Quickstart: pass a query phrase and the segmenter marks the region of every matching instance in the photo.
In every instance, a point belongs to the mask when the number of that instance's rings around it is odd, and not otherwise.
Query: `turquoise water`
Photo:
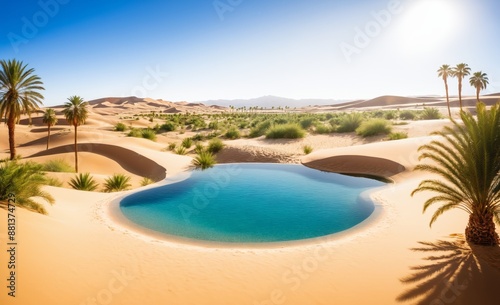
[[[132,194],[120,201],[120,209],[127,218],[138,225],[167,234],[193,239],[224,242],[269,242],[298,240],[322,236],[346,230],[366,219],[374,211],[374,204],[364,196],[359,196],[363,192],[385,184],[372,179],[323,172],[300,165],[270,164],[225,164],[203,171],[194,171],[188,179]]]

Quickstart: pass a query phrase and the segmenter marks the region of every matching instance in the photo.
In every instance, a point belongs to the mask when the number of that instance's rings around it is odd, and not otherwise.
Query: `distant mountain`
[[[203,101],[199,102],[208,105],[215,105],[227,107],[232,106],[236,108],[244,107],[261,107],[265,108],[278,107],[283,107],[287,106],[292,108],[296,107],[298,108],[307,106],[312,105],[334,105],[340,103],[346,102],[348,100],[322,99],[293,99],[281,97],[273,96],[264,96],[259,98],[247,99],[240,99],[226,100],[224,99]]]

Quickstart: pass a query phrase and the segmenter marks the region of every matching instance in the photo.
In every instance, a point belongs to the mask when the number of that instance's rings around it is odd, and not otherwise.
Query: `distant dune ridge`
[[[132,96],[128,97],[107,97],[88,101],[90,113],[98,114],[103,116],[121,114],[123,115],[150,112],[175,113],[197,112],[200,113],[214,113],[226,110],[226,108],[218,106],[207,106],[201,103],[176,102],[166,101],[161,99],[143,98]],[[55,109],[58,115],[62,114],[63,105],[49,107]]]
[[[229,111],[231,106],[237,109],[244,107],[248,108],[255,107],[266,109],[290,107],[288,110],[310,111],[319,110],[323,111],[336,110],[358,110],[374,108],[403,108],[420,106],[437,107],[446,107],[446,101],[444,97],[434,96],[410,97],[387,95],[365,100],[361,99],[351,101],[331,99],[295,99],[273,96],[265,96],[253,99],[217,100],[210,100],[199,102],[188,102],[184,101],[174,102],[160,99],[142,98],[133,96],[127,97],[107,97],[89,101],[91,113],[103,115],[131,114],[149,112],[176,113],[215,113]],[[500,100],[500,93],[495,93],[482,96],[481,101],[488,105],[492,105]],[[475,107],[476,97],[464,97],[462,100],[465,107]],[[452,107],[459,107],[458,97],[450,97],[450,103]],[[62,105],[52,106],[58,115],[62,114]],[[26,120],[21,124],[28,124]]]

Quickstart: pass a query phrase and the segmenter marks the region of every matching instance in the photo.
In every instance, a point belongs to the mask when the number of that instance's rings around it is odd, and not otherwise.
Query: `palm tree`
[[[459,98],[460,110],[462,110],[462,94],[461,96],[462,90],[462,81],[464,77],[469,75],[470,73],[470,67],[465,63],[460,63],[455,66],[452,70],[453,72],[452,76],[457,78],[458,80],[458,90]]]
[[[48,129],[47,146],[46,148],[48,151],[50,139],[50,130],[51,126],[54,126],[58,121],[54,110],[50,108],[48,108],[44,113],[42,119],[43,123],[47,124]]]
[[[10,156],[11,160],[15,159],[16,154],[15,141],[15,126],[18,122],[21,115],[26,114],[31,118],[31,113],[39,108],[44,98],[40,91],[45,89],[42,87],[43,83],[39,76],[35,75],[33,68],[29,69],[21,61],[13,60],[6,61],[1,59],[0,64],[2,68],[0,71],[0,117],[5,118],[8,127]]]
[[[480,71],[478,72],[473,73],[473,76],[469,79],[470,85],[476,88],[476,92],[477,102],[479,102],[479,95],[481,90],[486,89],[486,88],[489,83],[489,81],[486,73],[484,73]]]
[[[84,102],[83,98],[76,96],[71,96],[68,101],[64,106],[63,112],[69,124],[74,126],[75,132],[74,144],[75,158],[75,170],[78,174],[78,163],[77,142],[77,127],[82,124],[84,124],[88,116],[88,111],[86,107],[88,102]]]
[[[12,161],[0,162],[0,202],[8,200],[12,194],[15,194],[16,205],[21,206],[33,211],[44,214],[48,214],[43,205],[33,198],[36,197],[43,199],[52,205],[55,201],[54,198],[48,193],[43,190],[43,186],[49,183],[48,179],[45,175],[42,165],[30,161],[24,163],[20,163],[16,160]]]
[[[450,119],[451,119],[451,112],[450,108],[449,95],[448,84],[447,80],[450,75],[451,77],[453,73],[451,68],[449,65],[443,64],[438,70],[438,76],[442,78],[444,82],[445,86],[446,95],[446,99],[447,103],[448,111]]]
[[[430,159],[434,163],[417,165],[416,169],[431,172],[440,178],[422,181],[412,194],[424,191],[432,191],[438,194],[424,202],[424,212],[432,205],[436,203],[442,203],[431,218],[430,225],[443,213],[453,208],[457,208],[469,213],[469,221],[465,231],[466,240],[474,244],[485,245],[499,245],[499,237],[495,230],[494,219],[500,226],[500,149],[500,102],[487,111],[484,103],[479,102],[477,106],[477,121],[472,114],[461,111],[460,115],[463,125],[453,121],[455,128],[447,127],[441,132],[434,133],[441,136],[444,140],[435,140],[430,143],[419,148],[422,153],[419,159]]]

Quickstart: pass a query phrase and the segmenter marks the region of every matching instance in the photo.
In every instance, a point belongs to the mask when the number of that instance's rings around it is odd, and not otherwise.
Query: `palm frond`
[[[447,203],[449,204],[445,204],[438,208],[433,215],[429,224],[429,226],[433,226],[432,225],[437,219],[437,218],[445,212],[452,209],[457,207],[458,204],[456,203]]]
[[[419,160],[429,160],[433,163],[422,163],[416,166],[415,170],[424,171],[437,175],[440,179],[422,181],[416,189],[412,191],[412,196],[420,192],[428,191],[437,194],[425,201],[423,208],[424,213],[433,204],[442,203],[431,219],[430,226],[434,223],[439,216],[450,209],[458,208],[468,213],[484,215],[493,213],[500,224],[500,102],[488,111],[483,103],[477,103],[477,118],[466,112],[461,112],[462,123],[452,120],[454,128],[446,127],[443,131],[432,133],[442,137],[418,148],[420,153]],[[462,64],[454,68],[454,75],[462,77],[471,71],[466,65]]]

